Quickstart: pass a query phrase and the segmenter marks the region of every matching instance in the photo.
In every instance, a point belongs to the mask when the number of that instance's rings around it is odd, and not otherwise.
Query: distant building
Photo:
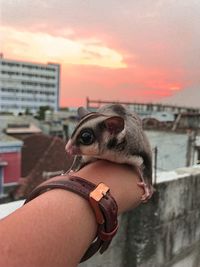
[[[24,139],[24,145],[22,149],[22,170],[20,182],[18,187],[12,193],[12,198],[15,199],[25,198],[32,190],[35,187],[42,182],[51,177],[59,175],[62,173],[67,171],[71,165],[73,159],[66,154],[65,147],[65,142],[61,139],[57,137],[53,136],[49,136],[42,134],[37,134],[28,137]]]
[[[156,112],[152,112],[148,114],[143,115],[139,116],[143,119],[143,118],[147,119],[145,118],[150,118],[158,120],[160,122],[174,122],[175,116],[173,113],[168,111],[169,112],[165,111],[154,111]]]
[[[12,112],[16,114],[21,113],[28,111],[34,113],[38,110],[40,106],[48,106],[57,112],[59,105],[59,97],[60,75],[60,65],[58,64],[50,63],[46,64],[26,62],[7,59],[0,57],[0,112]]]
[[[67,110],[59,110],[58,112],[46,111],[45,114],[45,120],[40,127],[43,131],[46,134],[54,136],[58,136],[66,140],[70,137],[78,121],[78,117],[77,110],[71,109],[70,108]]]
[[[23,142],[7,135],[0,133],[0,198],[4,196],[8,192],[10,188],[17,185],[21,176],[21,151],[23,144]]]
[[[114,101],[110,101],[92,100],[88,98],[86,98],[86,107],[90,110],[95,110],[101,106],[105,104],[110,104],[117,103],[123,104],[129,107],[130,110],[133,111],[137,112],[140,116],[144,116],[155,115],[156,113],[160,113],[159,117],[163,120],[166,115],[163,115],[169,113],[169,116],[171,116],[170,114],[188,113],[192,113],[199,114],[200,112],[200,108],[188,107],[182,106],[172,105],[157,103],[146,103],[132,102]]]
[[[5,129],[9,127],[9,125],[17,124],[18,125],[29,124],[33,124],[37,126],[38,128],[40,125],[40,121],[36,119],[31,115],[24,115],[24,114],[20,116],[16,115],[8,114],[0,114],[0,132],[7,130]]]
[[[178,130],[180,131],[184,131],[188,129],[200,129],[200,108],[181,106],[157,103],[149,103],[129,102],[113,101],[91,100],[88,98],[86,98],[86,105],[87,109],[91,111],[95,111],[103,105],[108,104],[122,104],[128,106],[129,110],[138,113],[143,121],[143,125],[145,129],[155,129],[170,130],[174,131]]]
[[[19,116],[13,115],[1,115],[0,113],[0,132],[8,134],[8,135],[18,139],[22,140],[26,137],[31,135],[41,133],[42,131],[40,127],[40,122],[36,119],[32,117],[34,116],[28,115],[23,115]]]
[[[5,129],[5,133],[15,138],[22,140],[27,137],[31,135],[40,133],[42,132],[41,129],[32,123],[25,123],[23,124],[8,124],[7,128]]]

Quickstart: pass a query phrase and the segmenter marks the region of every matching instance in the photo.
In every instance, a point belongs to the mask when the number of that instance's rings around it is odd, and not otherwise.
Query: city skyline
[[[61,1],[57,2],[53,0],[47,1],[21,1],[0,0],[1,14],[0,36],[1,40],[0,52],[8,59],[23,60],[42,63],[53,62],[62,64],[61,77],[61,93],[60,102],[61,106],[76,106],[85,104],[85,99],[88,95],[92,99],[147,102],[171,101],[172,96],[181,95],[183,104],[188,102],[188,96],[191,88],[196,100],[195,93],[199,94],[200,78],[200,65],[199,61],[200,53],[200,35],[198,29],[200,14],[200,3],[194,0],[190,1],[141,1],[137,2],[131,1],[122,2],[118,1]],[[192,99],[190,106],[194,104]]]

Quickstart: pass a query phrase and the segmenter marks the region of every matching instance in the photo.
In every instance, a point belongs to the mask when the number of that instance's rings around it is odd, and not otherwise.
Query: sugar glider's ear
[[[84,117],[85,116],[90,113],[88,110],[83,107],[79,107],[77,111],[78,113],[78,115],[80,119]]]
[[[114,116],[107,118],[104,122],[105,125],[107,130],[112,134],[117,134],[121,132],[122,130],[123,132],[124,126],[124,119],[121,117],[117,116]]]

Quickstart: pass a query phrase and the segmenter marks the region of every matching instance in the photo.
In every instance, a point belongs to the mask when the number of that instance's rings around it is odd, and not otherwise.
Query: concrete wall
[[[149,131],[145,131],[150,141],[152,147],[153,149],[156,145],[158,150],[157,159],[157,170],[160,171],[168,171],[172,170],[186,166],[187,145],[188,139],[188,135],[184,133],[183,134],[174,132],[159,131],[155,131],[147,130]],[[174,156],[177,155],[179,156]]]
[[[171,181],[170,173],[165,173],[165,178],[156,187],[157,191],[151,201],[147,204],[142,205],[133,211],[123,215],[120,219],[120,229],[109,250],[102,255],[96,255],[85,263],[80,264],[81,267],[99,267],[103,266],[110,267],[194,267],[200,267],[200,167],[186,168],[177,170],[175,179]]]

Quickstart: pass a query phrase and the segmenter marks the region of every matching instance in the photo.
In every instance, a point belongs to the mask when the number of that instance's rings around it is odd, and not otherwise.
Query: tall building
[[[53,110],[57,111],[59,106],[59,97],[60,75],[60,65],[58,64],[50,63],[44,64],[20,61],[5,59],[1,53],[0,60],[0,112],[12,112],[16,114],[28,110],[34,114],[41,106],[50,106]]]

